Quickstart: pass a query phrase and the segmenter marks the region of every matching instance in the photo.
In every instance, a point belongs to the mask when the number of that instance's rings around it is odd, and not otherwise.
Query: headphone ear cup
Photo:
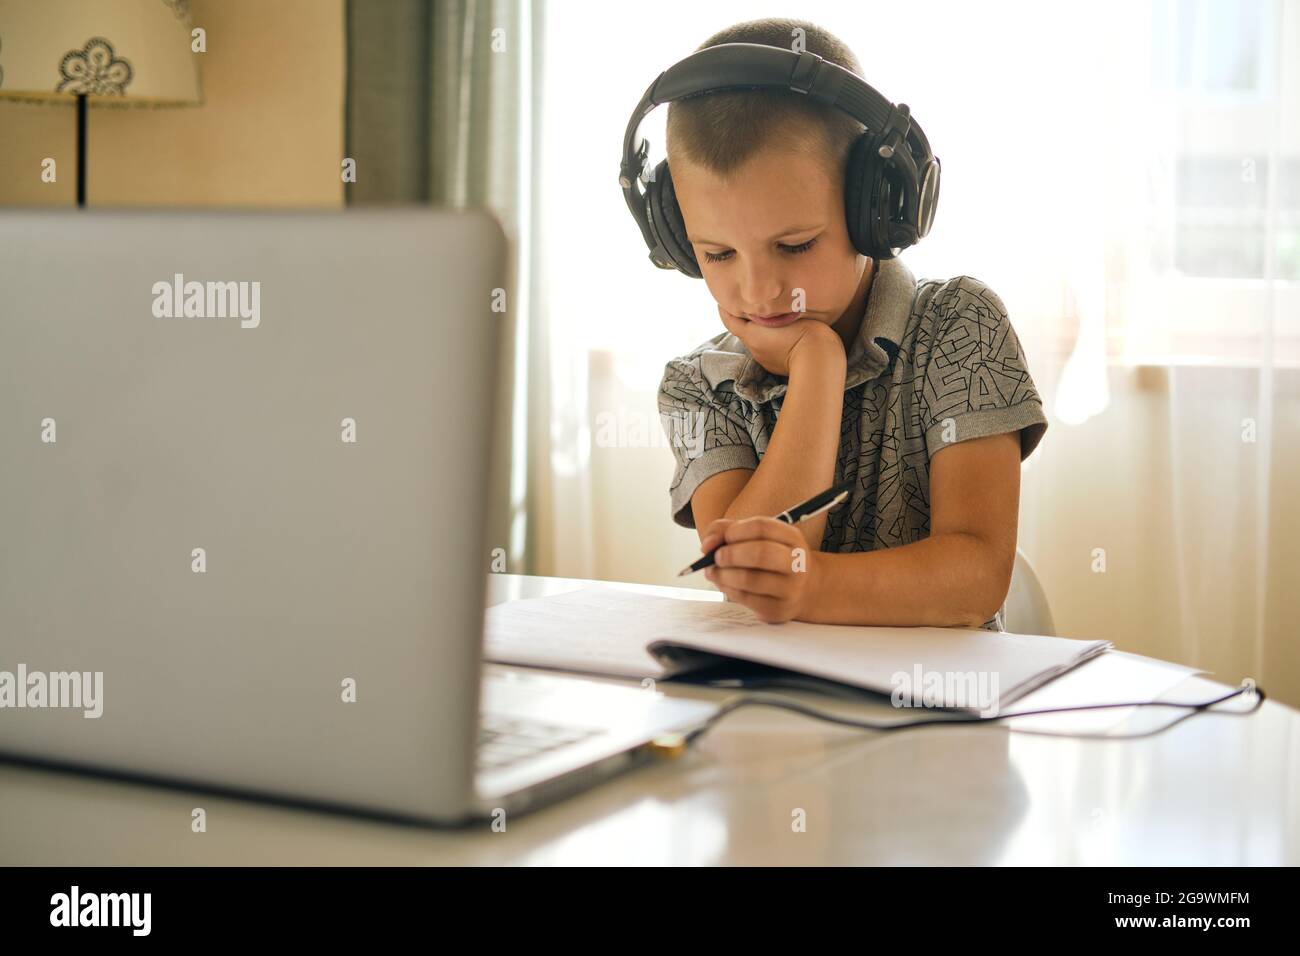
[[[866,202],[866,226],[864,230],[868,244],[875,249],[875,253],[863,253],[881,259],[889,259],[916,244],[919,238],[916,223],[920,210],[916,169],[911,156],[906,157],[901,165],[897,156],[891,161],[879,157],[879,148],[886,138],[882,135],[873,139],[866,151],[865,162],[868,168],[864,175]]]
[[[884,137],[871,131],[865,131],[851,148],[846,170],[845,197],[845,209],[850,238],[858,252],[874,259],[888,259],[894,257],[890,240],[890,204],[897,202],[898,193],[890,177],[889,162],[880,156],[878,150]]]
[[[850,150],[846,166],[845,187],[845,217],[850,241],[860,254],[875,258],[871,236],[869,197],[872,193],[869,178],[873,173],[869,166],[868,150],[875,138],[874,134],[867,130],[856,140]]]
[[[888,259],[895,257],[894,249],[902,245],[891,238],[891,220],[898,212],[897,208],[901,195],[899,187],[886,168],[886,164],[882,159],[874,169],[871,184],[870,215],[870,228],[871,242],[876,251],[873,258]]]
[[[701,278],[702,274],[690,243],[678,203],[670,170],[666,159],[659,161],[647,186],[647,197],[657,238],[677,268],[684,273],[695,278]]]

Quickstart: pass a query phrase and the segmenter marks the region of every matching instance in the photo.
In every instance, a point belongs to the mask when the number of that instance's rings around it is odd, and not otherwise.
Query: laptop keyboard
[[[477,768],[484,771],[498,770],[540,755],[587,739],[600,733],[597,729],[549,723],[528,718],[489,714],[481,715],[477,754]]]

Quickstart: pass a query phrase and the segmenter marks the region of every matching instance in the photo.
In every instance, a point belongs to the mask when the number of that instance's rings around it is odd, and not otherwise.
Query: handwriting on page
[[[748,609],[738,604],[657,597],[619,589],[595,586],[554,596],[519,600],[489,608],[486,615],[485,658],[501,662],[553,667],[632,677],[663,677],[668,669],[645,649],[651,642],[766,625]]]

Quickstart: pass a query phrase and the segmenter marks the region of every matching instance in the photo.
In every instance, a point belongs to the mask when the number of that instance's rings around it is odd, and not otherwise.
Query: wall
[[[91,206],[145,205],[180,206],[331,207],[344,204],[339,165],[343,152],[343,97],[345,74],[344,0],[192,0],[193,22],[207,32],[207,53],[198,54],[205,104],[181,109],[89,109],[87,121],[87,204]],[[75,203],[75,108],[0,102],[0,205],[71,205]],[[47,156],[57,159],[58,182],[40,182],[41,161]]]

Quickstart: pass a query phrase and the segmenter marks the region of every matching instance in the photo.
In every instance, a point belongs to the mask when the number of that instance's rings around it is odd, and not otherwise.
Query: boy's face
[[[802,311],[779,325],[804,317],[831,325],[846,339],[855,334],[865,300],[861,283],[870,260],[858,253],[849,240],[844,210],[843,183],[832,180],[824,162],[813,156],[771,148],[759,152],[726,180],[695,164],[672,165],[672,175],[686,229],[709,292],[723,309],[743,319],[788,314],[798,309],[797,290],[803,290]]]

